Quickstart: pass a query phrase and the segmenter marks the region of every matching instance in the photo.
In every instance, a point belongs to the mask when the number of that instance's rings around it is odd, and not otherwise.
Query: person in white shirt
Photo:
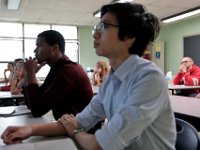
[[[176,132],[175,121],[169,99],[167,82],[163,73],[155,64],[142,58],[141,57],[148,44],[154,41],[159,32],[159,22],[156,16],[146,11],[143,6],[139,4],[121,3],[113,3],[105,5],[101,8],[101,19],[99,23],[96,27],[93,34],[94,41],[94,45],[97,55],[107,57],[111,66],[110,74],[104,80],[97,95],[93,97],[88,106],[80,113],[75,116],[68,114],[64,115],[56,122],[39,125],[38,124],[19,127],[8,127],[2,135],[4,142],[8,144],[22,142],[22,140],[31,136],[39,135],[48,136],[65,134],[74,139],[79,146],[85,150],[171,150],[175,150]],[[96,123],[105,118],[109,121],[100,129],[93,134],[89,134],[85,131],[93,127]]]
[[[12,77],[12,73],[14,68],[14,66],[13,62],[8,62],[7,67],[4,71],[4,80],[0,81],[2,83],[10,84],[10,81]]]

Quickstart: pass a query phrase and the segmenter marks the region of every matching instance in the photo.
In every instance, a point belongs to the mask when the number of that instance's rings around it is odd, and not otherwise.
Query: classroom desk
[[[200,132],[200,99],[196,98],[181,96],[170,95],[170,99],[172,107],[173,110],[176,118],[179,118],[184,120],[190,123]]]
[[[5,145],[1,139],[0,140],[0,150],[19,150],[23,149],[34,150],[49,150],[53,149],[60,150],[66,149],[64,150],[77,150],[77,148],[73,141],[73,140],[64,136],[50,137],[46,138],[48,137],[34,136],[36,137],[31,137],[26,140],[23,141],[23,144],[19,144]],[[28,114],[29,115],[22,115],[10,117],[0,117],[0,136],[6,128],[7,126],[12,125],[26,125],[36,123],[45,123],[53,121],[51,119],[48,115],[41,116],[43,117],[33,118],[32,115]]]
[[[25,96],[23,94],[19,94],[15,95],[10,93],[12,92],[8,91],[0,91],[0,99],[13,99],[18,98],[22,98]]]
[[[174,95],[176,90],[182,90],[195,89],[200,89],[200,86],[192,86],[178,85],[168,84],[168,89],[172,91],[172,95]]]
[[[171,95],[170,98],[171,103],[173,111],[177,113],[179,113],[191,116],[198,117],[200,118],[200,100],[199,98],[187,97],[183,96],[179,96]]]
[[[4,101],[9,100],[13,100],[14,104],[13,102],[14,105],[19,105],[20,99],[21,101],[24,97],[24,95],[23,94],[19,94],[15,95],[10,93],[12,92],[8,91],[0,91],[0,102],[2,106],[5,106],[4,102],[5,104],[6,102]]]

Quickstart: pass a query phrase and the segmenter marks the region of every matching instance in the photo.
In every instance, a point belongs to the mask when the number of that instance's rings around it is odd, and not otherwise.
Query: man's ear
[[[127,45],[129,49],[131,46],[132,46],[136,39],[135,37],[131,38],[130,38],[127,36],[124,37],[124,41]]]
[[[59,45],[58,44],[54,44],[53,46],[55,49],[59,49]]]
[[[58,44],[54,44],[52,47],[52,50],[55,51],[59,50],[59,48]]]

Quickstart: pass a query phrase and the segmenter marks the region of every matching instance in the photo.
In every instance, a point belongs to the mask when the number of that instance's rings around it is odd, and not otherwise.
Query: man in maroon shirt
[[[181,65],[180,65],[178,74],[174,77],[173,82],[176,85],[181,85],[192,86],[196,86],[200,85],[200,68],[194,64],[192,58],[188,57],[184,57],[183,59],[182,57]],[[192,90],[182,90],[176,94],[179,94],[177,95],[192,96],[192,97],[199,93],[199,89],[196,89]]]
[[[75,114],[79,112],[88,104],[91,99],[93,95],[91,85],[86,73],[80,65],[72,61],[64,54],[65,50],[65,41],[63,37],[59,32],[53,30],[49,30],[43,32],[38,35],[36,43],[36,49],[34,50],[36,59],[30,57],[24,62],[26,77],[26,84],[24,87],[24,93],[26,102],[32,113],[33,117],[40,117],[52,109],[53,115],[56,120],[66,113]],[[51,68],[44,82],[41,86],[38,85],[36,75],[37,71],[45,64],[48,64]]]

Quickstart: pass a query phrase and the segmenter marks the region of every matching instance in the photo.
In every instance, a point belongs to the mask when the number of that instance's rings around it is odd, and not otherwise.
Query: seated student
[[[17,62],[21,62],[25,61],[21,58],[16,58],[14,61],[14,68],[16,66]]]
[[[10,62],[12,64],[12,69],[9,69],[9,70],[12,70],[12,71],[10,71],[10,74],[9,74],[9,79],[11,79],[9,80],[9,84],[0,88],[3,91],[10,91],[11,90],[11,85],[10,85],[11,84],[11,81],[13,77],[13,72],[14,72],[14,69],[18,61],[19,62],[19,61],[23,61],[23,59],[22,58],[18,58],[14,60],[13,62]],[[11,68],[11,67],[8,67]],[[8,70],[8,69],[7,69]],[[5,73],[4,74],[5,74]]]
[[[7,69],[4,70],[4,80],[6,84],[9,84],[12,76],[12,73],[14,66],[13,62],[9,62],[7,66]]]
[[[63,36],[58,32],[54,30],[48,30],[43,32],[39,33],[36,41],[35,58],[30,57],[26,59],[24,63],[25,73],[25,85],[23,88],[23,92],[25,96],[25,100],[32,113],[33,117],[39,117],[43,115],[52,110],[53,115],[56,120],[66,113],[75,114],[79,112],[88,104],[92,97],[93,93],[91,85],[88,77],[84,70],[80,65],[76,63],[71,61],[65,54],[65,40]],[[36,74],[41,67],[45,65],[46,64],[50,65],[50,70],[45,80],[42,85],[38,85]]]
[[[6,85],[0,87],[0,90],[3,91],[10,91],[10,83],[12,76],[12,74],[14,66],[13,62],[9,62],[7,65],[7,69],[4,70],[4,81],[3,79],[0,83],[5,83]]]
[[[85,150],[120,150],[124,149],[129,150],[175,150],[176,134],[175,118],[170,103],[167,83],[163,72],[153,63],[145,60],[141,57],[148,43],[155,39],[159,31],[159,22],[156,16],[150,13],[146,12],[142,5],[134,3],[112,3],[101,7],[101,19],[99,23],[96,27],[93,35],[94,41],[94,45],[97,55],[107,57],[109,60],[111,67],[110,73],[101,86],[100,90],[96,96],[94,96],[89,105],[80,113],[75,117],[71,114],[64,115],[56,122],[44,124],[37,124],[18,127],[8,127],[1,136],[5,144],[20,143],[25,139],[31,136],[53,136],[65,134],[74,139],[79,146]],[[85,132],[100,120],[105,118],[109,119],[107,123],[93,134],[89,134]]]
[[[23,89],[24,88],[22,88],[24,84],[24,79],[25,81],[24,76],[25,76],[24,72],[25,74],[24,69],[24,62],[22,61],[18,61],[15,66],[14,68],[12,80],[11,78],[11,93],[14,94],[23,94],[21,93]]]
[[[23,59],[19,58],[17,59],[16,59],[12,62],[13,66],[13,69],[11,73],[10,74],[10,81],[9,85],[8,85],[1,87],[1,90],[4,91],[9,91],[13,94],[21,94],[22,89],[20,87],[19,89],[19,84],[18,82],[20,81],[16,80],[16,76],[14,80],[14,78],[13,77],[17,75],[13,75],[16,73],[13,73],[17,71],[15,71],[16,69],[16,65],[18,61],[23,61]],[[18,104],[16,105],[24,104],[24,99],[23,97],[21,98],[17,98],[17,102],[16,104],[16,99],[11,99],[4,101],[3,101],[1,105],[4,106],[12,106]],[[17,85],[18,87],[18,88],[16,87]]]
[[[186,57],[182,58],[180,67],[179,68],[178,75],[177,73],[173,79],[173,84],[178,85],[195,86],[199,86],[200,84],[200,68],[194,64],[193,59],[189,57]],[[199,93],[199,89],[193,89],[191,90],[183,90],[177,91],[177,95],[189,96],[193,97],[197,95]]]
[[[108,75],[110,68],[109,70],[109,65],[104,61],[98,61],[96,65],[96,69],[93,74],[92,81],[92,85],[95,86],[101,86],[102,83],[104,78],[105,78],[106,75]]]

